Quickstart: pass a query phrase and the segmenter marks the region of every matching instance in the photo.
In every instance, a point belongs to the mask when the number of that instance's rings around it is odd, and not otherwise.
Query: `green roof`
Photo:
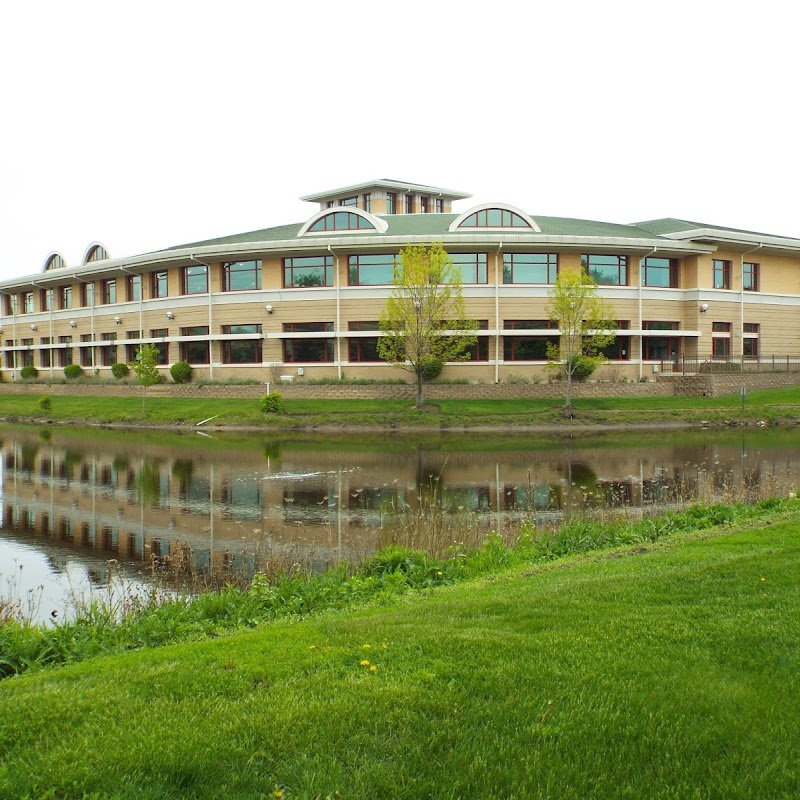
[[[706,230],[717,231],[721,234],[745,234],[758,237],[792,239],[800,241],[794,237],[790,237],[722,226],[673,218],[663,218],[635,223],[638,227],[647,229],[658,235],[671,234],[699,230]]]

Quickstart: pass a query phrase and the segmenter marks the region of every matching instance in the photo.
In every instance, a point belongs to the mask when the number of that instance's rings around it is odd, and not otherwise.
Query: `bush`
[[[421,360],[423,380],[428,381],[433,380],[441,374],[444,366],[443,362],[435,356],[429,356]]]
[[[577,355],[571,360],[572,368],[572,378],[577,381],[582,381],[586,379],[595,371],[597,364],[595,360],[587,356],[581,355]]]
[[[269,394],[262,396],[260,403],[262,412],[266,414],[284,414],[284,400],[283,395],[279,392],[273,392]]]
[[[78,378],[82,376],[83,370],[81,366],[77,364],[70,364],[64,367],[64,373],[65,377],[69,380],[73,380]]]
[[[39,397],[37,402],[38,404],[39,410],[45,412],[50,411],[52,404],[51,397],[44,395]]]
[[[125,378],[130,374],[130,370],[127,364],[121,363],[116,363],[111,366],[111,371],[113,376],[117,379],[121,379]]]
[[[29,380],[34,379],[38,377],[38,370],[33,366],[24,366],[20,371],[20,377],[24,380]]]
[[[169,371],[174,382],[180,384],[191,382],[193,368],[188,362],[180,361],[172,365]]]

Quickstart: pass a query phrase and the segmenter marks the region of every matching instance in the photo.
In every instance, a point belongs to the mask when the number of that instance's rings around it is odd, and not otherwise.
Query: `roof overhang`
[[[469,193],[443,188],[382,178],[303,196],[299,199],[310,202],[324,202],[347,193],[357,193],[369,189],[383,189],[407,193],[428,194],[452,200],[466,199],[473,196]]]

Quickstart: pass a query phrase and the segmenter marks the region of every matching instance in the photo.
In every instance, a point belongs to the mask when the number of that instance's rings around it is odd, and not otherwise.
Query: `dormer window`
[[[108,253],[102,245],[95,245],[89,252],[85,261],[87,263],[104,260],[108,260]]]
[[[359,215],[347,212],[333,212],[322,217],[315,222],[308,230],[309,233],[320,232],[335,231],[358,230],[374,230],[374,226],[365,218]]]
[[[495,208],[488,208],[475,212],[467,217],[461,222],[460,227],[487,228],[531,228],[530,224],[519,215],[507,209]]]

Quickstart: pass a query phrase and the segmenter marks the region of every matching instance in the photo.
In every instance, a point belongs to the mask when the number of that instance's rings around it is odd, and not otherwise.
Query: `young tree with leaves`
[[[573,380],[590,374],[599,366],[607,360],[602,351],[615,339],[617,327],[614,308],[598,294],[597,282],[584,271],[564,270],[559,272],[557,279],[549,293],[551,297],[546,309],[550,319],[557,322],[560,330],[559,344],[548,344],[547,356],[553,367],[561,372],[565,380],[565,414],[572,416],[572,386]]]
[[[441,244],[435,243],[430,245],[408,245],[401,251],[399,261],[395,263],[393,289],[380,320],[380,329],[384,335],[378,339],[378,354],[383,360],[414,373],[417,381],[416,407],[424,406],[423,382],[438,375],[444,362],[462,360],[468,357],[469,348],[477,342],[474,333],[478,325],[475,320],[467,319],[464,306],[460,274]]]
[[[142,404],[143,416],[146,416],[146,390],[151,386],[160,382],[160,375],[157,367],[159,352],[158,348],[153,344],[141,344],[137,350],[135,360],[131,362],[130,367],[136,375],[142,388]]]

